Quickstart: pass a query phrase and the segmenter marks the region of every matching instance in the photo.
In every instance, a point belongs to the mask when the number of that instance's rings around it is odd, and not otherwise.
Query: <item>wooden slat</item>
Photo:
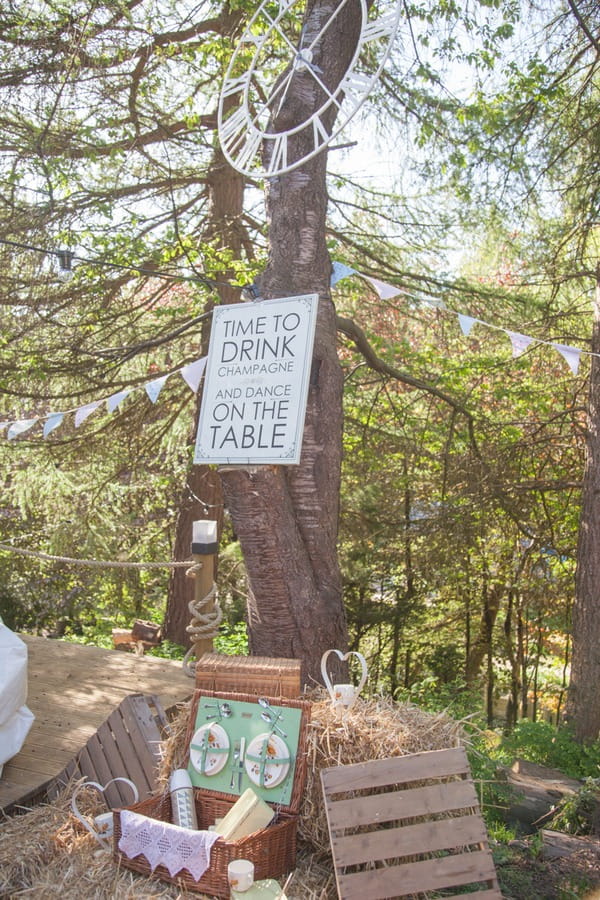
[[[108,766],[102,756],[96,754],[96,750],[94,737],[78,755],[78,763],[81,773],[90,781],[94,781],[102,786],[106,786],[104,797],[107,805],[110,809],[122,807],[123,803],[117,785],[108,783],[112,780],[112,774]]]
[[[147,795],[147,780],[144,772],[135,755],[135,750],[129,745],[116,741],[113,730],[107,722],[98,729],[97,736],[103,755],[107,762],[113,778],[122,777],[129,778],[138,788],[141,794]],[[132,802],[132,791],[127,785],[118,781],[115,785],[120,795],[120,806],[127,805]],[[113,714],[108,721],[112,722],[116,718]]]
[[[478,799],[473,783],[469,781],[457,781],[440,784],[428,785],[424,787],[376,794],[354,798],[338,800],[327,800],[329,812],[329,824],[332,831],[372,823],[381,823],[402,819],[408,819],[427,814],[432,814],[465,808],[478,808]]]
[[[468,845],[487,843],[487,832],[480,816],[470,815],[456,818],[449,818],[402,827],[386,829],[338,837],[332,835],[332,848],[335,854],[336,862],[339,866],[357,865],[369,861],[378,861],[464,847]]]
[[[124,725],[119,708],[99,730],[98,734],[114,776],[118,775],[130,778],[138,788],[140,799],[144,799],[150,794],[155,783],[152,772],[148,773],[141,763],[137,754],[137,749],[133,744],[130,735]],[[129,803],[127,797],[131,798],[131,792],[126,785],[122,785],[122,791],[125,801]]]
[[[384,759],[324,769],[321,775],[323,783],[330,795],[338,792],[378,787],[394,784],[425,780],[429,778],[441,778],[446,776],[470,773],[467,757],[463,747],[435,751],[428,751],[407,756]]]
[[[407,896],[414,893],[438,890],[480,882],[488,882],[497,878],[490,852],[477,851],[471,853],[435,858],[408,864],[364,871],[347,875],[341,874],[338,880],[340,897],[344,900],[382,900],[382,898]],[[499,891],[495,896],[501,900]],[[477,894],[472,895],[477,900]]]
[[[129,732],[138,752],[138,757],[147,772],[153,772],[159,760],[159,748],[160,734],[154,722],[154,728],[150,728],[148,721],[141,721],[137,718],[132,706],[128,704],[123,706],[121,710],[123,721]]]

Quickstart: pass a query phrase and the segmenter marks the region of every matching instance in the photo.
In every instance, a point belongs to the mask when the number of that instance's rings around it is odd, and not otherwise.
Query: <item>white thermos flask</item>
[[[194,801],[194,796],[192,783],[189,775],[187,769],[175,769],[170,776],[169,787],[171,799],[172,815],[173,823],[185,828],[197,830],[198,827]]]

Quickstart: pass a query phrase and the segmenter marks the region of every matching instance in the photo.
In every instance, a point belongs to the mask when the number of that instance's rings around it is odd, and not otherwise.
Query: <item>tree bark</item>
[[[336,346],[336,316],[330,293],[331,265],[324,236],[327,210],[326,150],[291,172],[269,179],[266,188],[267,217],[269,226],[269,262],[259,282],[261,297],[271,298],[318,292],[319,308],[301,458],[298,466],[263,466],[255,471],[237,469],[222,472],[225,499],[245,558],[250,588],[248,615],[251,653],[302,659],[304,681],[321,681],[320,660],[325,649],[347,647],[347,631],[336,546],[341,475],[342,400],[343,382]],[[360,21],[355,4],[349,3],[339,14],[335,28],[326,34],[313,60],[331,89],[340,82],[356,46]],[[295,78],[269,130],[280,131],[304,120],[321,104],[314,79]],[[320,31],[322,23],[340,4],[340,0],[314,0],[308,3],[303,24],[307,42]],[[313,131],[309,127],[291,139],[289,159],[304,157]],[[331,128],[337,111],[332,107],[327,126]]]
[[[567,720],[573,723],[576,739],[581,742],[596,739],[600,733],[600,692],[597,687],[600,682],[600,596],[599,592],[600,554],[600,268],[597,273],[591,346],[589,395],[587,423],[586,458],[582,488],[582,502],[578,540],[572,630],[572,664],[566,711]]]

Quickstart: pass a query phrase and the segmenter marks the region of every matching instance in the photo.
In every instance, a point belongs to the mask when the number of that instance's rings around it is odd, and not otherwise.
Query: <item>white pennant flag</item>
[[[534,339],[532,337],[506,330],[506,334],[509,336],[512,347],[512,354],[514,358],[519,356],[525,352]]]
[[[183,378],[194,393],[197,393],[199,388],[200,382],[206,366],[207,357],[204,357],[194,362],[179,369]]]
[[[168,374],[159,377],[145,384],[145,389],[146,393],[153,404],[156,403],[161,391],[169,376]]]
[[[43,437],[46,438],[58,427],[62,424],[64,417],[64,412],[56,412],[48,415],[43,428]]]
[[[125,389],[112,395],[106,399],[106,405],[109,413],[114,412],[123,401],[128,397],[131,392],[131,389]]]
[[[567,345],[552,343],[552,345],[563,357],[574,375],[577,375],[579,366],[581,350]]]
[[[20,420],[11,424],[10,425],[7,434],[8,440],[12,440],[29,430],[37,423],[38,419],[36,418],[30,418],[32,419]]]
[[[101,405],[102,401],[98,400],[99,401],[93,401],[77,409],[74,422],[76,429]]]
[[[332,272],[330,280],[330,286],[335,286],[339,281],[356,273],[357,271],[340,262],[332,262]]]
[[[400,294],[406,293],[403,289],[397,287],[366,275],[360,274],[363,278],[372,284],[378,295],[383,300],[390,299]]]
[[[469,316],[464,315],[459,313],[458,317],[460,325],[462,331],[465,336],[469,336],[471,330],[473,326],[478,320]]]

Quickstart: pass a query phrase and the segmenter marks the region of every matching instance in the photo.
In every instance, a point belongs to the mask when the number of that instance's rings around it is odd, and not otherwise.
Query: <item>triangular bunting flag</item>
[[[30,429],[38,422],[38,418],[30,418],[32,419],[21,420],[11,423],[7,433],[8,440],[12,440]]]
[[[99,401],[93,401],[77,409],[74,422],[76,429],[101,405],[102,401],[98,400]]]
[[[121,391],[114,394],[106,399],[106,404],[109,414],[115,411],[124,399],[128,397],[131,392],[131,389],[125,389]]]
[[[378,295],[383,300],[390,299],[405,292],[404,290],[393,285],[384,282],[372,277],[361,274],[363,278],[372,284]]]
[[[194,393],[197,393],[199,388],[200,382],[206,366],[207,357],[203,357],[195,362],[185,366],[180,369],[180,372],[183,378]]]
[[[554,343],[552,345],[563,357],[574,375],[577,375],[579,366],[581,352],[579,349],[565,345]]]
[[[458,317],[460,325],[462,331],[465,336],[469,336],[471,330],[473,326],[478,320],[469,316],[464,315],[459,313]]]
[[[168,374],[159,377],[145,384],[145,389],[146,393],[153,404],[156,403],[161,391],[169,376]]]
[[[332,272],[330,280],[330,285],[333,286],[343,279],[357,273],[355,270],[340,262],[332,262]]]
[[[60,426],[64,418],[64,412],[56,412],[50,414],[46,419],[43,430],[43,437],[45,438],[49,436],[56,428]]]
[[[506,333],[510,339],[512,347],[512,355],[516,358],[525,352],[534,339],[532,337],[506,330]]]

